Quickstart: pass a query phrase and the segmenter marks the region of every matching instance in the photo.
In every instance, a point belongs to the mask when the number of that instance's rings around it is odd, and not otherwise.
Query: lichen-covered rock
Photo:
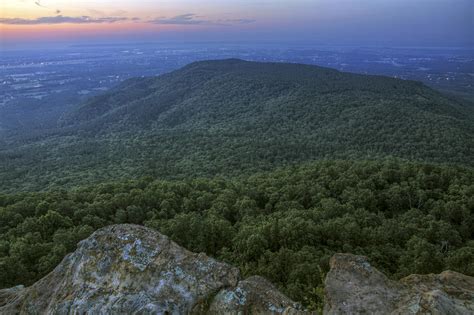
[[[272,284],[262,277],[255,276],[239,282],[236,287],[222,290],[215,296],[209,309],[209,314],[295,314],[299,314],[301,307],[277,290]]]
[[[116,225],[99,230],[78,245],[77,250],[64,258],[54,271],[28,288],[21,286],[0,290],[0,314],[203,314],[281,314],[292,315],[307,314],[295,303],[276,289],[271,283],[260,277],[251,277],[245,280],[241,279],[238,269],[210,258],[203,254],[197,254],[187,251],[154,230],[134,225]],[[325,314],[474,314],[474,278],[450,271],[435,275],[412,275],[397,282],[389,279],[370,265],[365,257],[346,254],[337,254],[330,261],[331,269],[326,278],[326,299]]]
[[[438,275],[433,274],[425,275],[411,275],[399,281],[410,289],[410,293],[404,302],[397,311],[401,312],[408,308],[415,314],[474,314],[474,278],[466,276],[456,272],[450,271],[445,271]]]
[[[397,302],[400,298],[398,285],[391,281],[380,272],[371,266],[364,257],[350,255],[336,254],[330,261],[330,271],[327,276],[325,281],[326,303],[326,313],[331,314],[357,314],[366,312],[370,314],[382,309],[394,309]]]
[[[208,312],[214,296],[220,296],[229,290],[236,290],[241,279],[238,269],[210,258],[203,254],[197,254],[187,251],[154,230],[134,225],[115,225],[97,231],[87,239],[79,243],[77,250],[64,258],[62,262],[51,273],[28,288],[20,286],[10,289],[0,290],[0,314],[182,314]],[[274,313],[294,305],[292,301],[279,293],[267,282],[260,278],[256,285],[250,285],[251,303],[247,303],[248,309],[263,310],[262,305],[279,307]],[[258,293],[251,290],[260,288],[260,283],[264,283],[263,288],[271,288],[271,292]],[[218,308],[213,309],[218,313],[226,313]]]
[[[468,314],[474,314],[474,278],[454,272],[447,271],[437,275],[412,275],[397,282],[390,280],[369,264],[366,257],[347,254],[335,254],[330,261],[330,271],[327,276],[325,283],[326,303],[324,313],[329,314]]]

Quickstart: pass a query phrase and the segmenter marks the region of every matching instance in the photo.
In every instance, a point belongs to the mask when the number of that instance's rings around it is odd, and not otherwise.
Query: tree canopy
[[[0,195],[0,287],[32,283],[53,269],[67,253],[74,251],[77,242],[85,238],[95,230],[106,225],[118,223],[142,224],[156,229],[190,250],[205,253],[236,265],[247,275],[257,274],[267,277],[291,297],[308,305],[320,303],[319,288],[328,269],[328,260],[336,251],[367,255],[375,266],[393,277],[398,278],[414,273],[429,273],[450,269],[474,276],[474,171],[470,168],[404,162],[397,160],[380,161],[325,161],[237,178],[209,178],[166,181],[149,178],[93,185],[72,190],[55,190],[50,192],[9,194]]]

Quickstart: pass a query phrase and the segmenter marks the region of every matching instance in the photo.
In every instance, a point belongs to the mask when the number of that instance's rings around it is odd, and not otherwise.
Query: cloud
[[[47,9],[50,9],[50,7],[42,4],[41,0],[35,0],[34,3],[36,6]],[[53,11],[57,13],[55,14],[60,14],[61,12],[61,10],[57,9]]]
[[[256,22],[255,20],[251,19],[234,19],[216,20],[204,19],[198,15],[191,13],[187,13],[189,14],[184,14],[168,18],[164,17],[157,18],[146,22],[150,23],[162,25],[222,25],[245,24],[250,24]]]
[[[46,7],[42,5],[40,0],[36,0],[38,1],[35,1],[35,4],[40,7],[46,8]]]
[[[79,24],[110,23],[112,23],[129,20],[129,18],[123,17],[105,17],[95,18],[88,16],[72,17],[59,15],[57,16],[40,17],[35,19],[11,18],[0,18],[0,24],[19,25],[29,25],[52,24],[62,24],[66,23]]]
[[[207,20],[196,19],[199,17],[195,14],[189,13],[187,14],[179,15],[174,17],[168,18],[162,17],[152,20],[148,21],[149,23],[167,25],[195,25],[210,24],[211,21]]]
[[[151,20],[145,21],[137,17],[111,16],[98,15],[103,12],[95,10],[89,10],[89,12],[98,14],[95,17],[86,15],[82,16],[65,16],[61,15],[61,10],[55,10],[56,16],[49,16],[39,17],[35,19],[15,18],[0,18],[0,24],[17,25],[31,25],[54,24],[63,24],[67,23],[72,24],[100,24],[122,22],[128,21],[135,22],[140,22],[159,25],[216,25],[225,26],[251,24],[256,21],[252,19],[225,19],[213,20],[202,17],[192,13],[175,16],[170,18],[162,17]],[[39,6],[42,4],[37,1]],[[120,13],[126,13],[124,11]]]

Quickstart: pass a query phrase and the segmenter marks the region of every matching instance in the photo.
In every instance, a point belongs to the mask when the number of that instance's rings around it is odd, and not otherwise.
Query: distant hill
[[[64,186],[116,178],[150,175],[167,178],[179,178],[193,176],[231,175],[271,169],[275,167],[321,159],[374,159],[392,157],[441,163],[456,163],[472,166],[474,159],[474,110],[419,83],[378,76],[369,76],[339,72],[335,70],[307,65],[275,63],[260,63],[231,59],[193,63],[179,70],[157,77],[130,79],[105,94],[92,98],[63,117],[59,129],[49,135],[3,147],[0,151],[0,175],[4,180],[0,190],[42,189],[57,185]]]

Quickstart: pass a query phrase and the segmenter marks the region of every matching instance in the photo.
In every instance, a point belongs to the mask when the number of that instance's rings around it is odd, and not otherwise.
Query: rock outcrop
[[[0,291],[0,314],[152,314],[225,313],[252,312],[279,314],[297,311],[298,305],[279,292],[267,281],[259,277],[254,277],[241,281],[241,277],[238,269],[210,258],[203,254],[197,254],[187,251],[156,231],[135,225],[116,225],[99,230],[87,239],[79,243],[77,250],[64,258],[54,271],[27,289],[21,286]]]
[[[325,282],[326,297],[325,314],[465,314],[474,314],[474,278],[450,271],[446,271],[438,275],[433,274],[427,275],[412,275],[398,281],[389,280],[386,276],[370,265],[366,257],[347,254],[336,254],[330,261],[330,271],[327,276]]]
[[[75,252],[65,257],[56,269],[30,287],[19,286],[8,289],[0,290],[0,314],[207,314],[308,314],[266,280],[257,276],[243,280],[237,268],[205,256],[187,251],[156,231],[136,225],[116,225],[101,229],[79,244]],[[367,258],[348,254],[336,254],[330,261],[330,269],[325,282],[326,297],[325,314],[474,314],[474,278],[449,271],[436,275],[413,275],[398,281],[392,281],[368,263]]]

